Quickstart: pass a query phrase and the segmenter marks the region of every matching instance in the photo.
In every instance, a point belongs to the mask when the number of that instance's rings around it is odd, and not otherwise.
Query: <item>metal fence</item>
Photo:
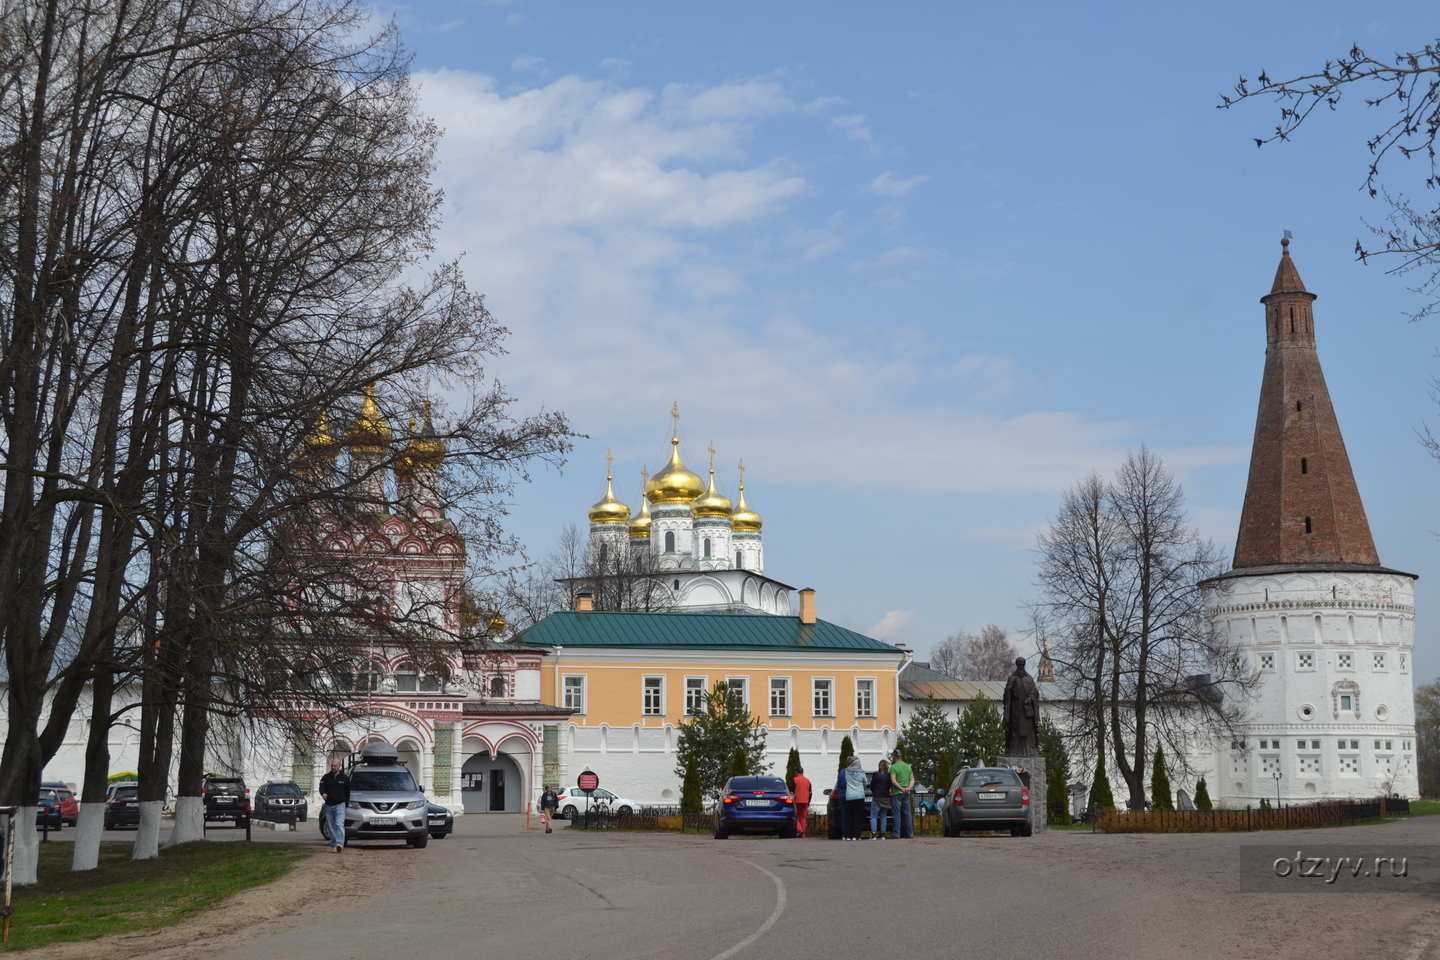
[[[1409,801],[1401,798],[1377,798],[1363,801],[1329,801],[1273,808],[1220,809],[1204,811],[1157,810],[1137,811],[1106,809],[1097,812],[1093,820],[1095,830],[1108,833],[1238,832],[1335,826],[1373,820],[1392,815],[1409,813]]]
[[[621,815],[602,807],[593,808],[588,815],[582,811],[577,812],[570,822],[572,828],[584,829],[697,833],[710,833],[714,830],[715,818],[713,811],[698,813],[682,813],[678,807],[646,807],[637,812]],[[943,832],[940,814],[922,810],[914,816],[914,836],[941,836]],[[829,832],[829,815],[811,812],[807,821],[807,836],[811,838],[826,838]],[[868,809],[864,818],[864,833],[868,833]]]

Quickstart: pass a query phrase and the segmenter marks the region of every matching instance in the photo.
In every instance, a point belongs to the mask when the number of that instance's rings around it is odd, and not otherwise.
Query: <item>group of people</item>
[[[890,838],[913,838],[913,815],[910,796],[915,786],[914,774],[910,765],[904,761],[902,751],[897,748],[892,752],[890,761],[880,760],[877,771],[866,774],[859,756],[852,756],[848,764],[839,773],[833,795],[839,799],[842,818],[842,839],[859,840],[864,829],[866,790],[868,784],[870,796],[869,823],[870,839],[881,839],[885,834],[888,818]]]

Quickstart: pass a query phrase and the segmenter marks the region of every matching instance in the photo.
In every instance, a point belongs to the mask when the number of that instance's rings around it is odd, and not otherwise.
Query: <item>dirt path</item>
[[[298,861],[287,875],[271,883],[245,890],[205,910],[189,921],[157,930],[128,933],[105,938],[53,945],[20,952],[16,956],[76,960],[148,958],[155,960],[192,960],[226,947],[233,948],[253,936],[278,932],[312,919],[328,918],[353,909],[361,902],[414,879],[418,858],[393,856],[394,851],[350,847],[344,854],[332,855],[325,846],[318,843],[296,845],[312,854]]]

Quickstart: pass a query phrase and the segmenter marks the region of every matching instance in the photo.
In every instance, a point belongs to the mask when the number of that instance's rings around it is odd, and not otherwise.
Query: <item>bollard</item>
[[[245,816],[245,838],[247,842],[252,840],[252,835],[251,820],[249,816]]]

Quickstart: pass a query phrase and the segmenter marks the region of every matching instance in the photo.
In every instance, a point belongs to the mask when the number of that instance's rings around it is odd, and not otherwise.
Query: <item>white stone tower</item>
[[[708,448],[710,455],[709,482],[703,495],[692,502],[690,508],[693,521],[693,542],[692,546],[693,570],[729,570],[734,566],[730,548],[732,532],[731,517],[733,506],[731,501],[719,493],[715,485],[714,457],[715,449],[712,442]]]
[[[739,481],[739,497],[731,517],[733,551],[735,555],[735,568],[764,574],[764,557],[761,530],[763,522],[761,516],[748,507],[745,498],[744,475],[745,471],[743,459],[738,463]]]
[[[629,532],[630,508],[614,497],[612,472],[613,460],[611,453],[607,449],[607,485],[604,497],[589,509],[588,518],[590,523],[588,545],[590,566],[593,570],[606,574],[629,568]]]
[[[1278,796],[1288,801],[1397,794],[1418,798],[1412,676],[1415,576],[1381,567],[1316,351],[1311,293],[1307,292],[1289,255],[1287,237],[1271,293],[1265,297],[1267,350],[1248,484],[1232,570],[1202,584],[1215,627],[1248,655],[1260,680],[1248,729],[1231,743],[1218,745],[1217,795],[1232,807]]]

